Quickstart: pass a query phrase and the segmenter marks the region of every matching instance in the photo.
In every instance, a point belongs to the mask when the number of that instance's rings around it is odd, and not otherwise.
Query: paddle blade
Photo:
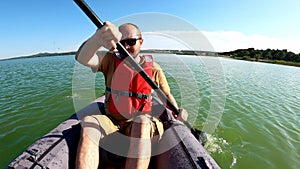
[[[207,141],[207,136],[205,132],[197,129],[195,128],[191,128],[191,132],[198,141],[204,146]]]

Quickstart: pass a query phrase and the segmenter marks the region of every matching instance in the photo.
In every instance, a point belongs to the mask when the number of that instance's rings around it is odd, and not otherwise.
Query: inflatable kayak
[[[100,97],[92,103],[79,111],[63,122],[47,134],[40,138],[17,157],[5,168],[8,169],[16,169],[27,168],[38,169],[42,168],[57,169],[75,168],[75,162],[78,144],[81,130],[80,119],[90,112],[103,111],[104,103],[103,105],[104,97]],[[164,108],[158,99],[154,99],[153,104],[153,109],[159,109],[165,111],[164,116],[161,116],[162,121],[164,121],[164,129],[165,131],[161,139],[157,145],[153,146],[151,161],[149,167],[150,168],[173,169],[179,168],[186,169],[205,169],[209,168],[216,169],[220,168],[213,158],[208,153],[201,144],[184,124],[172,118],[170,111]],[[101,158],[101,168],[123,168],[124,166],[126,157],[120,156],[101,149],[100,154]]]

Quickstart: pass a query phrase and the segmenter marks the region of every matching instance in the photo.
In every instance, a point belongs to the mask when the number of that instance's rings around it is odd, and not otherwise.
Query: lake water
[[[164,70],[174,94],[180,105],[189,111],[189,121],[192,125],[209,133],[209,141],[206,148],[222,168],[252,169],[257,168],[282,168],[299,169],[300,163],[300,68],[262,63],[241,61],[222,58],[164,55],[155,55],[156,60]],[[83,107],[104,92],[102,74],[92,74],[90,70],[75,63],[74,56],[61,56],[59,57],[50,57],[32,58],[0,61],[0,126],[0,168],[4,167],[28,146],[73,114],[77,110]]]

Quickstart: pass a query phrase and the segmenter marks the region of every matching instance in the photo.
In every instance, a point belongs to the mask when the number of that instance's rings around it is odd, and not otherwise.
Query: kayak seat
[[[109,167],[113,167],[117,169],[120,168],[120,169],[125,167],[126,157],[117,155],[107,151],[105,149],[101,148],[100,149],[100,156],[101,160],[100,161],[101,165],[100,169]]]
[[[126,157],[117,155],[105,150],[105,149],[100,148],[100,156],[101,160],[99,169],[105,169],[109,168],[120,169],[125,169]],[[153,169],[157,168],[155,162],[156,156],[152,156],[150,162],[148,169]]]

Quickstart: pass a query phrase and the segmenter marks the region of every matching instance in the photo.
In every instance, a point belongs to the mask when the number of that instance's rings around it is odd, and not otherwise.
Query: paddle
[[[125,64],[130,64],[144,79],[156,92],[158,96],[164,104],[168,106],[176,115],[179,115],[179,111],[170,101],[166,96],[158,87],[152,80],[140,65],[136,63],[136,62],[120,42],[119,42],[115,45],[117,45],[117,49],[120,54],[125,57],[128,62],[128,63]],[[73,0],[91,20],[99,29],[105,25],[93,11],[86,3],[85,1],[81,0]],[[184,124],[190,129],[192,133],[196,138],[198,140],[203,144],[203,132],[197,129],[193,128],[192,127],[186,120]]]

